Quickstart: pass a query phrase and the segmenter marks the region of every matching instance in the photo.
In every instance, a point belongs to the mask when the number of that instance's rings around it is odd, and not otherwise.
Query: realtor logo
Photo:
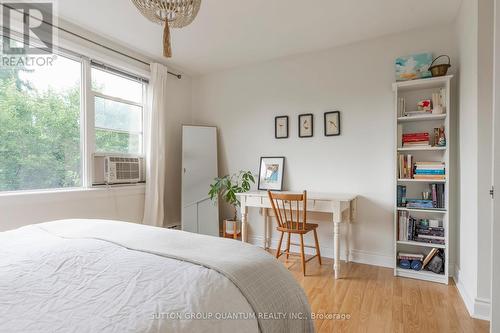
[[[52,2],[8,2],[2,1],[1,5],[2,13],[2,47],[4,55],[28,55],[52,53],[54,41],[54,28],[53,21],[54,19]]]

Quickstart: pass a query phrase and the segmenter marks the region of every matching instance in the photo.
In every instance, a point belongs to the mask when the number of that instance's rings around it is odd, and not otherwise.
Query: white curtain
[[[153,63],[151,66],[151,76],[149,84],[148,96],[149,102],[149,112],[146,118],[145,135],[146,159],[146,185],[145,204],[143,224],[155,226],[163,226],[164,222],[165,161],[166,132],[167,92],[167,80],[168,74],[167,69],[164,65]]]

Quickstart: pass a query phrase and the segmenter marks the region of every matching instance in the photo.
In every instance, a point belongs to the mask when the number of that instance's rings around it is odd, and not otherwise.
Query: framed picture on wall
[[[288,116],[278,116],[276,117],[275,118],[275,138],[277,139],[281,139],[288,138],[289,136],[289,125]]]
[[[309,137],[313,137],[313,130],[314,122],[313,124],[314,118],[314,117],[312,113],[308,113],[310,114],[302,114],[298,116],[298,120],[299,136],[301,138]]]
[[[258,184],[258,190],[268,190],[281,191],[283,186],[283,181],[284,167],[285,157],[261,157],[260,162]]]
[[[325,112],[324,115],[324,132],[325,136],[337,136],[341,134],[341,130],[340,111],[331,111],[329,112]]]

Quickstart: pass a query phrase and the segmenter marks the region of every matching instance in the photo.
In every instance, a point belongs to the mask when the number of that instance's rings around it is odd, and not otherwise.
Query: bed
[[[117,221],[99,220],[61,220],[24,227],[0,233],[0,332],[265,332],[313,332],[314,328],[310,315],[310,307],[303,291],[283,265],[262,249],[231,240]]]

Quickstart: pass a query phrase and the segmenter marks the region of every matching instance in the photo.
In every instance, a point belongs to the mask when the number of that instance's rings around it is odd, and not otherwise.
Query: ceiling
[[[172,29],[173,58],[165,62],[192,75],[204,74],[291,55],[325,49],[340,45],[426,26],[450,23],[456,16],[461,0],[266,0],[202,0],[200,12],[192,24],[182,29]],[[162,57],[162,27],[149,21],[140,14],[129,0],[66,0],[57,2],[60,17],[84,28],[160,61],[165,61]]]

